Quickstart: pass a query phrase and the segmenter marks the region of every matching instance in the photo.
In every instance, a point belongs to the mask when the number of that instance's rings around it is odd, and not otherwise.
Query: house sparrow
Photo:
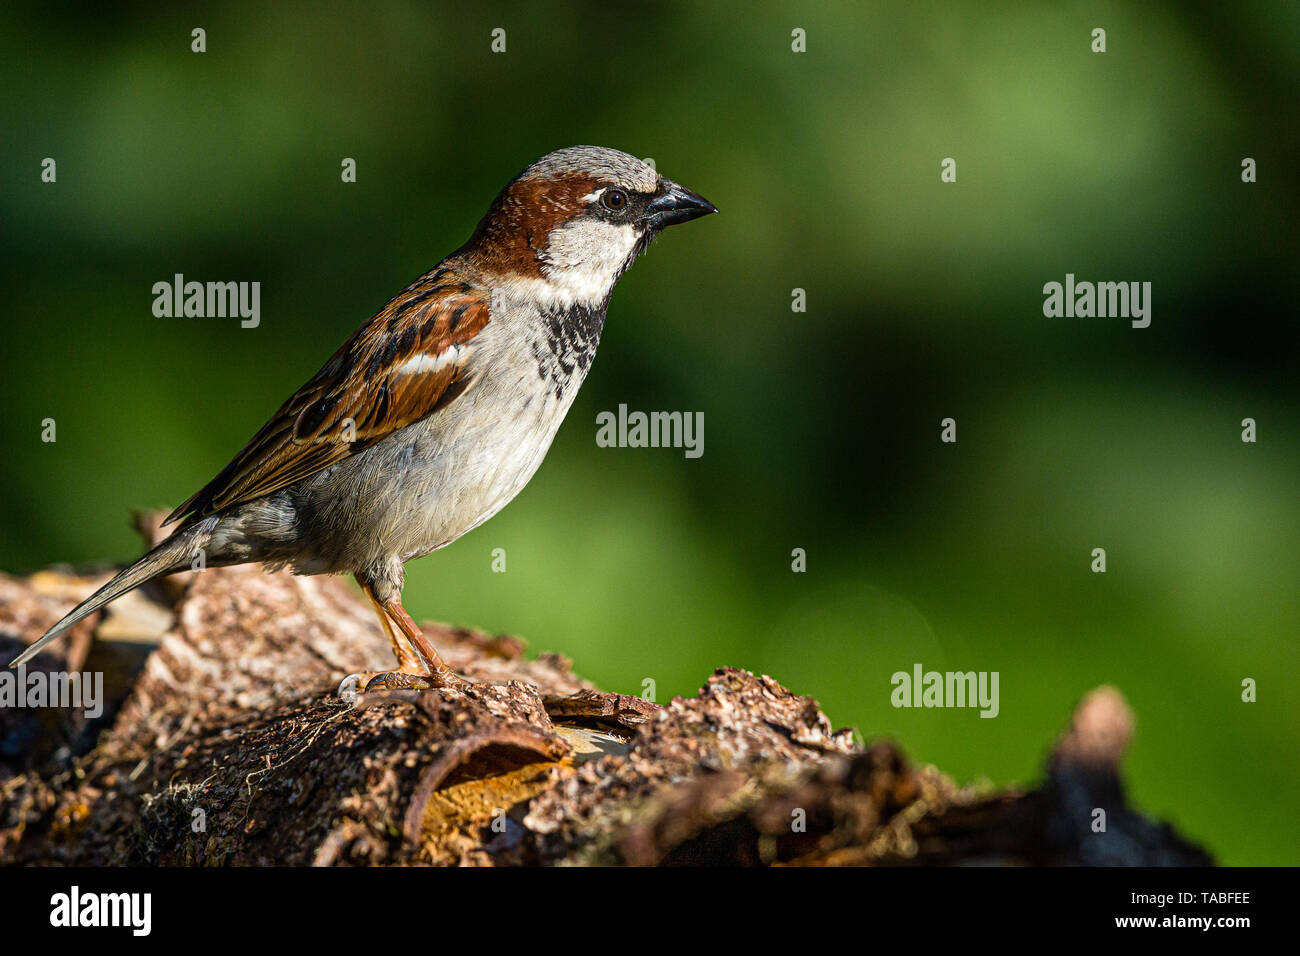
[[[401,292],[351,336],[315,376],[296,392],[216,477],[170,515],[166,523],[181,521],[172,535],[81,603],[10,664],[17,667],[89,614],[156,576],[188,568],[200,550],[208,567],[256,562],[302,574],[351,573],[374,605],[397,658],[398,670],[376,675],[366,687],[429,687],[459,682],[400,603],[405,562],[443,548],[497,513],[526,485],[539,466],[593,361],[614,284],[663,228],[718,211],[712,204],[627,153],[580,145],[550,153],[531,165],[501,191],[467,243]]]

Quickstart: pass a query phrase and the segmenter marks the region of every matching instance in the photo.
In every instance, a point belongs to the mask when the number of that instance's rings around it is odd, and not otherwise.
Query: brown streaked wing
[[[444,406],[464,390],[472,372],[469,356],[472,340],[490,320],[486,299],[459,282],[438,283],[440,271],[409,287],[355,333],[313,378],[287,401],[246,446],[212,481],[173,512],[165,524],[189,515],[200,517],[271,493],[342,460]],[[354,441],[346,426],[352,420]]]

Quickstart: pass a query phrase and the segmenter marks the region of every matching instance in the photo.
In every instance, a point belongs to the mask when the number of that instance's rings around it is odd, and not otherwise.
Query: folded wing
[[[357,331],[309,382],[296,392],[218,476],[168,516],[166,524],[187,516],[198,518],[273,492],[344,459],[396,431],[440,410],[462,393],[472,380],[474,340],[490,319],[486,299],[439,269],[412,285]]]

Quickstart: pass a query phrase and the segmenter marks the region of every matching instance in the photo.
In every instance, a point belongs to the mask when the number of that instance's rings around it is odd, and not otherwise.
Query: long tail
[[[10,669],[16,667],[32,658],[51,642],[85,618],[112,601],[156,577],[189,565],[198,549],[204,547],[211,535],[209,527],[191,526],[178,531],[131,565],[120,572],[106,584],[78,605],[36,641],[28,647],[9,664]]]

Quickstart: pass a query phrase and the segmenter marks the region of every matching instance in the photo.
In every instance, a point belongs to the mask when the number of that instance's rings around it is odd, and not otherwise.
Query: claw
[[[337,690],[336,695],[343,700],[349,702],[354,702],[360,691],[360,687],[362,675],[358,673],[354,673],[345,677],[340,683]]]

